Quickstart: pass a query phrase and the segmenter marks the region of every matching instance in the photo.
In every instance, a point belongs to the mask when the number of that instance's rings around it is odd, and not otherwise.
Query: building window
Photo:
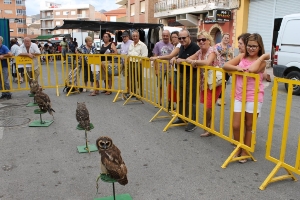
[[[15,23],[15,19],[9,19],[9,23]]]
[[[18,28],[18,33],[28,34],[27,33],[27,29],[22,28]]]
[[[76,15],[76,11],[71,11],[71,15]]]
[[[12,4],[12,1],[10,0],[4,0],[4,4]]]
[[[12,10],[4,10],[4,13],[7,14],[13,14]]]
[[[20,24],[26,24],[26,19],[19,18],[17,23]]]
[[[16,4],[19,5],[23,5],[22,0],[16,0]]]
[[[14,29],[10,29],[10,32],[14,32]]]
[[[69,13],[69,11],[63,11],[63,15],[68,15]]]
[[[61,31],[60,30],[56,30],[56,34],[61,34]]]
[[[131,15],[129,16],[134,16],[135,14],[135,4],[131,4],[130,7],[130,11]]]
[[[60,11],[56,11],[55,14],[55,15],[59,16],[60,15]]]
[[[26,10],[17,9],[16,11],[16,15],[26,15]]]
[[[145,1],[141,1],[140,4],[140,13],[145,13]]]
[[[56,21],[56,25],[60,25],[60,21]]]

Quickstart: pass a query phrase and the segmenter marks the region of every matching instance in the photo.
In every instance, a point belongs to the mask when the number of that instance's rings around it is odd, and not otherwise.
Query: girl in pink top
[[[257,113],[260,113],[262,104],[263,102],[264,88],[262,83],[263,75],[266,65],[265,60],[270,60],[270,55],[265,53],[262,37],[258,34],[254,33],[247,37],[245,41],[246,51],[245,53],[242,53],[233,59],[225,63],[223,69],[229,71],[234,71],[256,73],[260,76],[259,84]],[[247,80],[245,115],[245,119],[244,121],[245,125],[244,144],[251,147],[252,128],[254,107],[255,83],[254,78],[249,77]],[[233,120],[233,132],[235,140],[240,141],[241,110],[242,106],[243,77],[237,75],[236,80],[236,85],[235,98]],[[236,156],[248,156],[248,152],[241,148]],[[241,163],[245,163],[248,159],[242,159],[238,161]]]

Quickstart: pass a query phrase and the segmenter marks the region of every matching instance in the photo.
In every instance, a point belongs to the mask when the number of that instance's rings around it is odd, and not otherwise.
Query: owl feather
[[[96,142],[97,148],[98,146],[99,153],[101,156],[101,168],[103,173],[107,173],[111,176],[110,177],[118,181],[121,185],[125,185],[128,184],[127,173],[127,168],[121,156],[121,151],[115,146],[110,138],[106,136],[105,136],[98,138]]]
[[[48,95],[41,90],[43,90],[40,86],[38,91],[37,89],[37,91],[34,97],[34,101],[37,103],[40,109],[40,110],[44,111],[48,111],[49,114],[53,116],[54,119],[53,112],[56,112],[52,109],[51,102],[51,101]]]
[[[90,125],[89,112],[85,104],[85,102],[79,103],[81,102],[77,102],[76,117],[76,118],[79,123],[79,125],[87,131],[90,131]]]

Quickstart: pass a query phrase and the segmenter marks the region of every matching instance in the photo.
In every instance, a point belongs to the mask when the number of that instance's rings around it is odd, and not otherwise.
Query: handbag
[[[208,77],[207,79],[208,87],[211,91],[213,88],[213,83],[214,81],[216,82],[215,86],[217,87],[221,85],[222,85],[222,83],[223,73],[221,71],[213,70],[208,70]],[[216,73],[215,80],[213,80],[214,72],[212,71],[216,71]],[[217,68],[221,68],[218,66],[214,67]]]
[[[108,75],[110,76],[114,75],[112,76],[118,76],[119,75],[119,71],[118,64],[115,63],[114,66],[111,62],[110,65],[109,63],[107,69],[108,71]],[[112,70],[113,67],[113,72]]]

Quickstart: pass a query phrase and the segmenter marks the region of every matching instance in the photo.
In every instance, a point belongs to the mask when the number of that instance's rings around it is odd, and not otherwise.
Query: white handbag
[[[215,81],[216,83],[215,82],[215,87],[222,85],[222,79],[223,73],[221,71],[213,70],[208,70],[208,77],[207,79],[208,87],[211,91],[213,88],[213,74],[214,72],[212,71],[216,71]],[[217,66],[216,66],[215,68],[221,68]]]

